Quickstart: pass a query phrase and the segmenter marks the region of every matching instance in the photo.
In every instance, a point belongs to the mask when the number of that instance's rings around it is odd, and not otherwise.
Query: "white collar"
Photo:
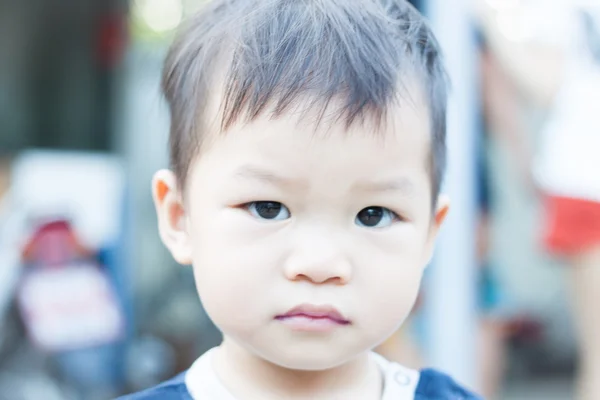
[[[185,379],[185,383],[188,391],[194,400],[236,400],[230,392],[224,386],[216,374],[213,367],[213,358],[216,349],[211,349],[195,361],[186,374]],[[384,375],[384,392],[381,400],[414,400],[414,395],[419,381],[420,375],[418,371],[412,370],[404,367],[399,364],[391,362],[376,353],[371,353],[371,357],[375,360]]]

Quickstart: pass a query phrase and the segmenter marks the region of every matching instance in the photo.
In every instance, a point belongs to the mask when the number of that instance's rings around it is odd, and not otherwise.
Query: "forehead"
[[[344,180],[349,184],[352,179],[385,178],[389,175],[411,175],[412,185],[429,185],[428,170],[431,136],[429,109],[419,91],[412,91],[411,96],[400,101],[385,112],[381,121],[371,118],[366,118],[348,127],[343,120],[336,119],[339,104],[333,103],[322,113],[312,110],[308,112],[301,105],[277,117],[267,112],[250,122],[233,124],[227,131],[213,133],[209,142],[205,144],[198,158],[201,162],[212,167],[204,170],[212,175],[235,174],[245,167],[267,173],[274,171],[280,174],[293,175],[307,184],[311,181]]]

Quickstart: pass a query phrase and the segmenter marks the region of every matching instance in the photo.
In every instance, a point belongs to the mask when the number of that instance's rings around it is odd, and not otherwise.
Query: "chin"
[[[268,351],[262,352],[261,357],[270,362],[283,368],[300,371],[322,371],[338,367],[352,360],[362,353],[348,352],[341,349],[333,352],[331,348],[321,350],[301,348],[303,346],[298,346],[294,349],[269,349]]]

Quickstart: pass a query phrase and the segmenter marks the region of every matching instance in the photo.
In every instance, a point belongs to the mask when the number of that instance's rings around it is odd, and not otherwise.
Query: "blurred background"
[[[186,369],[201,353],[218,344],[221,336],[203,312],[196,293],[190,269],[176,265],[159,241],[150,190],[151,174],[167,164],[168,115],[158,87],[163,59],[176,27],[207,0],[0,0],[0,400],[105,399],[149,387]],[[491,399],[600,399],[600,391],[583,390],[597,397],[576,396],[576,376],[595,376],[600,334],[592,293],[600,293],[598,274],[580,275],[572,270],[599,270],[600,191],[584,190],[600,180],[600,164],[585,159],[586,149],[600,149],[592,108],[600,89],[600,43],[593,0],[578,8],[577,2],[521,0],[424,0],[414,3],[429,17],[446,53],[453,85],[449,122],[450,171],[446,184],[456,207],[425,280],[423,292],[409,322],[378,350],[387,356],[414,367],[431,364],[445,368]],[[556,145],[582,157],[575,161],[553,156],[550,137],[572,131],[584,132]],[[582,177],[580,185],[573,185],[572,176]],[[569,147],[574,140],[584,145]]]

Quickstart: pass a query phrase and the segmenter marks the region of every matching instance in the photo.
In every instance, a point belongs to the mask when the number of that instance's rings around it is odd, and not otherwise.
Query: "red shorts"
[[[600,245],[600,202],[572,198],[553,196],[549,196],[545,198],[545,212],[543,237],[545,246],[553,253],[557,253],[563,255],[569,255]]]

